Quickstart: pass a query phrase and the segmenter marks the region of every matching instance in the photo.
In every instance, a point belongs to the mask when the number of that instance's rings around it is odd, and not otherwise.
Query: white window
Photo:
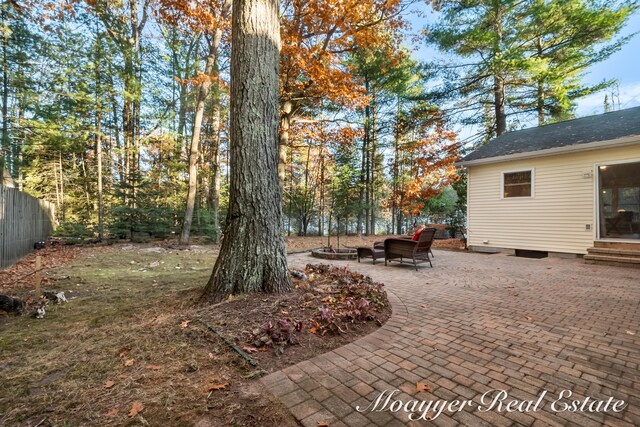
[[[526,170],[503,172],[502,175],[501,198],[505,199],[508,198],[520,198],[524,197],[529,198],[533,197],[534,193],[534,173],[533,169]]]

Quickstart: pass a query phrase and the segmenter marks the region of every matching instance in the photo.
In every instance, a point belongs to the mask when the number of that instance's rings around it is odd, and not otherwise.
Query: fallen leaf
[[[317,329],[314,325],[314,327],[311,327],[309,330],[310,333],[315,334],[317,333]]]
[[[142,403],[138,402],[134,402],[128,415],[128,417],[132,418],[134,417],[140,412],[144,409],[144,405]]]
[[[235,299],[234,295],[230,294],[227,299],[228,302],[230,302],[234,300]]]
[[[189,324],[190,322],[191,324],[191,320],[185,320],[181,322],[180,327],[183,329],[187,328]]]
[[[226,383],[223,383],[225,384],[220,384],[212,385],[208,387],[208,391],[212,391],[224,389],[230,384]]]
[[[125,356],[131,351],[131,349],[127,347],[126,347],[119,349],[119,357],[123,358]]]
[[[427,306],[424,304],[420,305],[421,308],[425,308],[426,310]]]
[[[416,383],[416,393],[425,392],[432,393],[432,389],[429,383],[425,383],[420,382]]]
[[[155,371],[158,371],[162,369],[162,365],[148,365],[148,368]]]
[[[116,415],[119,413],[119,409],[114,407],[115,408],[110,409],[110,410],[103,414],[103,416],[107,417],[111,417]]]
[[[317,424],[318,427],[329,427],[329,424],[323,421],[318,421]]]
[[[248,353],[254,353],[258,352],[258,348],[251,346],[244,346],[246,347],[242,347],[242,351],[243,350]]]
[[[109,380],[105,382],[104,387],[104,388],[108,389],[114,386],[116,382]]]
[[[133,366],[135,362],[135,360],[133,359],[129,359],[125,361],[124,365],[127,366]]]

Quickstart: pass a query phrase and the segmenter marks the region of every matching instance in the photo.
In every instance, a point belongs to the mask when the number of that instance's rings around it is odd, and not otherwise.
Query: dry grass
[[[194,301],[210,273],[215,255],[212,251],[171,251],[160,254],[133,249],[116,249],[84,258],[62,269],[69,279],[49,285],[50,290],[76,291],[77,297],[63,305],[49,307],[46,318],[39,320],[26,317],[5,320],[0,337],[0,415],[0,425],[33,425],[44,419],[44,425],[191,425],[203,418],[217,419],[223,425],[287,424],[291,422],[287,412],[266,398],[257,382],[243,378],[255,370],[227,348],[219,338],[193,323],[182,329],[181,322],[198,314]],[[133,402],[140,402],[145,406],[140,415],[128,418]],[[230,383],[226,389],[208,393],[208,385]],[[107,381],[115,384],[107,388]],[[238,408],[247,403],[250,407]]]

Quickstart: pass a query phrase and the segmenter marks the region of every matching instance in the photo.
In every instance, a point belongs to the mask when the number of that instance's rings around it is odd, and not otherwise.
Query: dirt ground
[[[327,284],[296,280],[294,292],[279,296],[258,295],[241,296],[214,306],[203,306],[196,303],[210,274],[218,249],[214,246],[192,246],[186,251],[165,242],[154,245],[120,244],[111,246],[59,247],[37,252],[43,257],[43,290],[64,291],[69,303],[47,305],[44,320],[27,316],[0,316],[0,425],[34,426],[69,425],[196,425],[205,426],[232,425],[297,425],[289,413],[266,393],[257,379],[264,374],[324,352],[370,333],[390,316],[390,307],[379,312],[369,321],[342,322],[339,333],[328,333],[312,320],[319,307],[332,304],[339,314],[339,297]],[[0,293],[33,301],[33,253],[14,266],[0,272]],[[268,323],[304,324],[300,331],[293,331],[291,342],[261,344]],[[289,251],[299,251],[319,246],[312,238],[288,238]],[[223,337],[234,344],[256,364],[251,364],[229,346]],[[357,246],[369,241],[354,239],[344,242]]]

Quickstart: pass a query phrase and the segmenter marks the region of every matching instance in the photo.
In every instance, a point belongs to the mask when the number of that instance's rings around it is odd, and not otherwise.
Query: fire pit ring
[[[336,249],[325,247],[321,248],[318,248],[311,251],[313,257],[325,259],[336,260],[353,260],[357,259],[357,250],[354,248],[344,248]]]

